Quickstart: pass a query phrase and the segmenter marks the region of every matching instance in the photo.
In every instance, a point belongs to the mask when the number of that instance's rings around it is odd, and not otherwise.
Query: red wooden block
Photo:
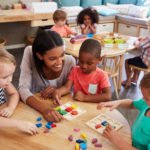
[[[51,124],[51,127],[54,128],[56,127],[56,124]]]
[[[65,109],[67,112],[71,112],[72,110],[72,108],[70,107],[68,107]]]
[[[99,124],[95,125],[96,130],[97,129],[102,127],[100,126],[102,125]]]
[[[77,111],[73,111],[72,110],[71,115],[77,115],[79,113]]]

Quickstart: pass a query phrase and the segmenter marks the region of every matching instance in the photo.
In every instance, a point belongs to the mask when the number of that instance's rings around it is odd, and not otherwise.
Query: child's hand
[[[8,107],[6,107],[0,110],[0,116],[4,117],[8,117],[7,118],[11,116],[13,114],[14,110]]]
[[[49,86],[48,87],[41,91],[40,93],[42,98],[47,99],[47,98],[51,98],[52,97],[52,93],[56,90],[54,89],[56,88]]]
[[[43,113],[42,113],[44,118],[49,122],[58,122],[62,120],[63,118],[64,117],[57,112],[57,111],[50,109],[46,109],[46,111],[45,109]]]
[[[22,121],[18,120],[16,123],[16,127],[22,131],[31,135],[37,134],[38,132],[38,130],[36,126],[34,126],[36,125],[32,123],[27,121]]]
[[[74,99],[80,101],[84,101],[85,100],[85,96],[87,96],[80,91],[76,92],[76,93],[73,98]]]
[[[106,107],[110,108],[110,112],[111,111],[116,108],[120,105],[120,101],[112,101],[110,102],[101,102],[97,105],[97,109],[101,109],[105,107]]]
[[[116,145],[117,143],[118,145],[118,142],[122,139],[116,130],[114,130],[109,124],[105,129],[103,133],[103,136],[109,140]]]
[[[61,103],[61,96],[59,91],[57,90],[55,90],[52,95],[52,97],[54,104],[56,104],[60,105]]]

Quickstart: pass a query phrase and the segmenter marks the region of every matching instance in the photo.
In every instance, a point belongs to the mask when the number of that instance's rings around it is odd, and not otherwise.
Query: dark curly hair
[[[78,14],[77,19],[77,24],[83,24],[84,18],[85,15],[89,16],[91,18],[92,22],[92,24],[100,22],[99,21],[99,15],[97,11],[93,8],[91,7],[89,7],[84,9]]]

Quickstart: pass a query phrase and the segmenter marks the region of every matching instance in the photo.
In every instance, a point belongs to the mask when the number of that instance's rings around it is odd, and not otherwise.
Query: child
[[[140,56],[139,56],[132,58],[126,60],[125,63],[125,67],[127,78],[127,80],[123,81],[122,84],[124,86],[130,87],[131,84],[136,85],[137,83],[137,82],[139,75],[140,71],[136,70],[134,70],[134,74],[130,82],[129,79],[130,75],[131,77],[131,70],[129,66],[129,65],[133,65],[137,67],[139,67],[145,69],[149,68],[150,66],[150,36],[148,36],[144,38],[139,38],[135,43],[135,47],[143,52],[142,53]],[[149,20],[148,26],[150,27],[150,22]],[[129,85],[126,85],[127,84]]]
[[[13,114],[15,109],[17,105],[19,100],[19,96],[18,93],[15,88],[11,83],[12,79],[12,76],[15,70],[15,64],[16,66],[15,58],[5,50],[0,49],[0,105],[6,103],[4,102],[8,101],[6,106],[0,110],[0,116],[3,116],[1,117],[0,118],[0,128],[3,127],[16,127],[21,130],[30,134],[35,134],[37,133],[37,129],[35,125],[29,122],[25,121],[23,121],[12,119],[2,118],[5,117],[9,117]],[[5,96],[5,92],[6,92],[9,98],[8,100],[7,100]]]
[[[63,87],[59,88],[54,92],[53,97],[54,100],[59,101],[60,97],[70,92],[72,86],[73,84],[74,94],[74,99],[79,101],[90,102],[94,102],[107,101],[111,99],[111,92],[109,80],[107,74],[99,68],[97,66],[101,59],[100,54],[101,56],[101,46],[99,42],[93,39],[86,39],[81,46],[79,53],[79,66],[74,67],[69,75],[67,83]]]
[[[69,55],[65,55],[64,46],[63,42],[59,34],[54,31],[48,30],[50,31],[42,31],[38,33],[34,41],[33,46],[29,46],[25,48],[24,54],[21,65],[21,71],[19,83],[19,92],[22,100],[30,106],[32,107],[41,113],[47,121],[61,121],[62,117],[59,113],[55,111],[47,105],[42,101],[38,101],[34,94],[35,93],[39,92],[40,93],[42,98],[44,99],[51,98],[52,93],[54,92],[56,88],[60,87],[67,81],[67,77],[71,69],[75,64],[76,63],[74,58],[73,57]]]
[[[81,33],[84,34],[95,34],[96,32],[96,27],[99,21],[99,15],[97,11],[93,8],[90,7],[88,8],[83,9],[78,15],[77,18],[77,24],[79,24],[81,29]]]
[[[72,31],[70,27],[66,25],[67,15],[63,10],[62,10],[59,9],[55,11],[53,15],[53,18],[55,25],[50,29],[60,34],[62,38],[63,37],[67,37],[71,35],[76,35],[76,33]]]
[[[110,126],[104,130],[104,136],[107,138],[120,149],[123,150],[150,150],[150,73],[149,73],[145,75],[144,76],[140,83],[141,91],[144,97],[137,101],[127,100],[121,100],[110,102],[102,103],[98,104],[98,109],[100,109],[104,107],[110,107],[111,110],[116,108],[120,106],[126,107],[131,109],[132,108],[136,108],[140,111],[138,117],[137,117],[135,122],[132,127],[132,146],[125,142],[121,136],[115,131]]]

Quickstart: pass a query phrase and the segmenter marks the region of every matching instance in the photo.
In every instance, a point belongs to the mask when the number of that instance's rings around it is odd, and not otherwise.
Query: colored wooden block
[[[65,111],[70,112],[74,109],[70,107],[67,107],[65,110]]]
[[[68,113],[64,110],[61,110],[59,113],[62,115],[64,115]]]
[[[35,120],[37,121],[41,121],[42,119],[43,118],[39,117]]]
[[[52,128],[51,125],[47,124],[45,126],[47,129],[51,129]]]
[[[74,104],[73,105],[72,103],[71,108],[75,109],[79,107],[78,106]]]
[[[103,121],[101,124],[101,125],[106,126],[109,124],[107,121]]]
[[[69,141],[73,141],[73,136],[71,134],[68,138]]]
[[[82,133],[81,136],[83,139],[87,139],[87,135],[84,133]]]
[[[77,142],[75,145],[75,150],[80,150],[80,146]]]
[[[71,112],[71,115],[77,115],[78,113],[78,112],[74,110],[74,111]]]
[[[54,128],[56,127],[56,124],[51,124],[51,127]]]
[[[80,139],[78,139],[77,138],[76,143],[80,143],[78,144],[83,143],[84,143],[84,140]]]
[[[101,125],[100,124],[96,124],[95,127],[96,129],[101,128]]]
[[[80,148],[85,149],[87,149],[87,143],[80,143]]]
[[[37,123],[39,124],[36,124],[37,129],[38,128],[42,127],[42,123]]]
[[[49,122],[46,124],[51,125],[53,124],[53,122]]]
[[[94,144],[98,142],[97,138],[93,138],[92,140],[92,144]]]
[[[97,143],[96,142],[95,147],[102,147],[102,144]]]

